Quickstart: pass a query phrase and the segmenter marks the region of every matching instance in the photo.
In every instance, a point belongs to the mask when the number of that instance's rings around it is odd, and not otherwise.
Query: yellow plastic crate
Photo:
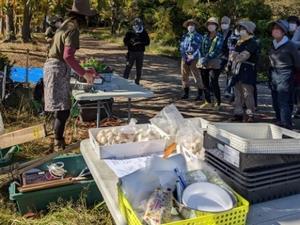
[[[235,193],[237,197],[238,202],[236,207],[229,211],[221,213],[209,213],[199,212],[197,213],[198,217],[190,219],[184,220],[168,223],[162,225],[245,225],[246,223],[247,216],[249,209],[249,202],[243,198],[239,195]],[[121,212],[127,221],[128,225],[142,225],[142,223],[132,208],[126,197],[123,192],[119,185],[118,191],[119,203],[119,207]]]

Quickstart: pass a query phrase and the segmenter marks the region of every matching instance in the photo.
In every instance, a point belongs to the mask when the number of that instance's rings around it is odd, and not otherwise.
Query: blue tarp
[[[26,68],[22,67],[13,67],[11,73],[11,79],[16,82],[25,82],[26,76]],[[29,77],[28,79],[29,83],[33,83],[33,84],[37,83],[39,79],[43,77],[43,68],[34,67],[30,67],[32,68],[29,68]]]

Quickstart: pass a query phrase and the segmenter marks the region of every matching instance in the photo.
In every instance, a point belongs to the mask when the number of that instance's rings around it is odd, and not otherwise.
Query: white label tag
[[[239,151],[236,150],[229,146],[225,145],[224,149],[223,153],[224,151],[224,160],[238,168],[239,168],[240,164],[240,158],[239,153],[240,155]]]

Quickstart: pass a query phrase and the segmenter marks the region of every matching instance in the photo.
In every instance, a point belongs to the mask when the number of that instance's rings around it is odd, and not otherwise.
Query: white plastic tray
[[[130,158],[134,157],[145,156],[153,154],[162,154],[166,146],[166,140],[162,139],[153,140],[140,142],[136,142],[120,144],[116,144],[107,146],[100,146],[96,139],[97,135],[100,130],[108,130],[112,128],[110,127],[106,128],[97,128],[89,129],[89,135],[91,144],[93,148],[96,152],[100,159],[119,159]],[[148,124],[138,124],[137,127],[142,128],[142,127],[150,129],[152,127]],[[121,129],[123,126],[118,127]]]
[[[208,126],[207,133],[213,137],[243,153],[262,154],[300,154],[300,134],[296,132],[279,127],[272,124],[262,123],[219,123],[217,124],[209,124]]]

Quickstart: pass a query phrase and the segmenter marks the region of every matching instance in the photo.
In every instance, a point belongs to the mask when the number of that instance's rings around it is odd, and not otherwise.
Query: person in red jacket
[[[96,74],[94,70],[86,70],[82,68],[77,60],[75,60],[75,53],[80,47],[79,43],[80,27],[86,25],[86,17],[97,14],[90,9],[89,1],[83,0],[74,0],[72,8],[67,18],[56,32],[51,46],[49,50],[47,59],[44,65],[44,91],[45,111],[54,113],[55,120],[54,123],[54,149],[57,150],[64,149],[65,145],[64,138],[64,131],[66,122],[69,116],[71,107],[70,84],[70,67],[80,76],[85,78],[88,83],[93,83]]]

